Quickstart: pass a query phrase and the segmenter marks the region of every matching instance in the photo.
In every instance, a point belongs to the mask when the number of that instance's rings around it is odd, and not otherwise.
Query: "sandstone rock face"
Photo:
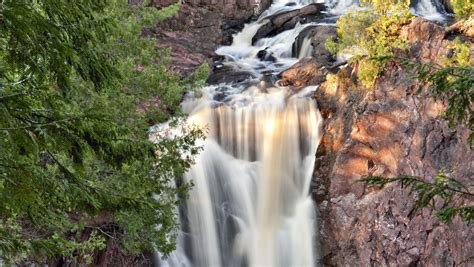
[[[158,46],[162,48],[167,48],[171,51],[169,68],[170,70],[183,76],[187,76],[211,58],[216,56],[214,52],[219,45],[224,42],[229,43],[231,38],[231,34],[235,32],[233,28],[240,26],[251,17],[259,14],[271,4],[271,0],[186,0],[182,5],[180,11],[172,18],[162,22],[155,26],[144,29],[143,34],[157,37],[158,41]],[[164,6],[177,1],[169,0],[155,0],[154,5],[159,6]]]
[[[418,17],[416,17],[411,24],[405,27],[402,31],[402,36],[406,37],[408,41],[412,46],[411,52],[409,56],[418,60],[422,63],[440,63],[440,60],[448,55],[450,50],[448,47],[451,42],[448,40],[444,39],[445,35],[445,31],[443,27],[434,23]]]
[[[404,174],[422,177],[429,182],[439,169],[445,169],[448,174],[470,184],[474,176],[474,153],[466,143],[470,131],[460,126],[451,130],[440,116],[447,104],[430,98],[429,88],[422,88],[403,67],[393,63],[378,81],[374,89],[369,91],[358,87],[354,82],[353,71],[348,67],[340,71],[338,76],[329,76],[328,80],[315,95],[325,120],[322,142],[318,150],[313,183],[313,194],[319,205],[321,217],[320,233],[323,249],[321,263],[326,266],[470,266],[469,259],[474,256],[474,227],[456,219],[449,225],[439,223],[434,214],[428,210],[415,213],[411,212],[415,199],[396,183],[383,189],[367,187],[356,181],[369,174],[388,177]],[[448,54],[449,41],[444,39],[443,30],[435,24],[418,18],[407,28],[409,41],[413,44],[411,55],[416,56],[422,61],[437,60]]]

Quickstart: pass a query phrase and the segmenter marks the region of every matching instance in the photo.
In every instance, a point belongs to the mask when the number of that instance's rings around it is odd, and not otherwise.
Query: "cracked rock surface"
[[[373,90],[359,88],[354,82],[353,68],[347,67],[339,72],[338,77],[327,81],[315,95],[325,120],[322,142],[318,150],[313,183],[313,195],[319,204],[321,219],[322,264],[326,266],[471,266],[468,260],[474,256],[474,228],[456,218],[451,224],[441,224],[428,208],[416,213],[410,211],[415,199],[396,183],[381,189],[367,187],[355,181],[369,174],[387,177],[405,174],[419,176],[428,181],[440,170],[444,169],[448,175],[466,183],[472,183],[474,175],[474,154],[467,144],[469,130],[463,127],[450,128],[440,116],[446,107],[446,102],[433,100],[429,94],[429,88],[423,87],[411,78],[412,74],[401,66],[394,63],[389,65]],[[451,42],[445,39],[442,27],[422,19],[416,19],[407,27],[408,39],[412,44],[411,55],[416,55],[421,62],[436,61],[450,53],[447,45]]]

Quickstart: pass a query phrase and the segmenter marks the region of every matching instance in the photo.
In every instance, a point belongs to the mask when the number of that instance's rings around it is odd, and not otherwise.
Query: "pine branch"
[[[0,102],[5,100],[9,98],[15,97],[20,95],[24,95],[27,93],[25,92],[18,92],[20,93],[15,93],[7,95],[1,96],[0,97]]]
[[[82,118],[82,116],[80,117],[74,117],[62,119],[44,123],[35,123],[31,125],[29,125],[18,127],[4,128],[0,128],[0,131],[7,131],[22,130],[40,127],[42,127],[54,125],[61,122],[65,122]]]
[[[415,212],[422,208],[429,207],[434,210],[436,210],[437,217],[442,221],[447,222],[451,222],[454,217],[458,215],[464,220],[470,223],[474,222],[474,206],[470,205],[464,205],[464,201],[472,199],[474,195],[469,189],[472,185],[466,185],[454,179],[447,177],[443,172],[439,172],[434,178],[434,182],[425,181],[419,177],[413,176],[408,176],[404,175],[390,178],[386,178],[375,176],[370,176],[358,181],[370,185],[378,186],[382,188],[386,185],[399,181],[402,188],[406,187],[410,188],[409,194],[416,194],[417,198],[411,212]],[[441,206],[437,207],[435,198],[439,197],[443,201]],[[454,201],[455,197],[461,200],[460,204]]]

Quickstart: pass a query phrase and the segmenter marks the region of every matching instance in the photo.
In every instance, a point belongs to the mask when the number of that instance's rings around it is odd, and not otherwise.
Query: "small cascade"
[[[292,57],[292,48],[294,41],[301,31],[310,26],[318,24],[313,23],[301,24],[297,24],[294,29],[283,32],[273,37],[266,38],[262,38],[252,45],[252,38],[255,33],[263,24],[260,20],[246,25],[241,33],[235,35],[233,44],[230,46],[223,46],[216,50],[217,54],[224,56],[228,59],[224,64],[230,66],[234,69],[249,71],[254,73],[256,77],[260,77],[262,73],[266,73],[270,72],[275,73],[285,70],[295,63],[298,59]],[[263,50],[272,55],[276,60],[272,62],[262,62],[256,54]]]
[[[311,38],[309,37],[305,37],[302,42],[300,50],[298,52],[298,58],[300,59],[305,57],[312,56],[312,53],[313,47],[311,43]]]
[[[412,14],[423,17],[429,20],[438,21],[442,22],[447,20],[449,16],[444,7],[442,3],[438,0],[413,0],[410,6],[411,6],[410,10]]]
[[[359,2],[358,0],[326,0],[325,2],[327,7],[328,7],[330,13],[335,15],[339,15],[343,14],[352,7],[354,7],[358,6]]]

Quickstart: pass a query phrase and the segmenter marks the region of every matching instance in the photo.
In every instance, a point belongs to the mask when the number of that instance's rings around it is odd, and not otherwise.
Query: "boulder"
[[[326,80],[326,76],[328,71],[325,65],[320,63],[316,58],[312,57],[305,57],[292,66],[288,69],[284,71],[279,74],[280,80],[279,78],[278,84],[281,86],[288,86],[293,89],[297,90],[305,87],[311,85],[316,85],[320,84]]]
[[[325,7],[324,3],[314,3],[304,7],[300,9],[293,10],[275,14],[266,18],[267,22],[260,28],[252,39],[253,44],[257,42],[260,39],[274,36],[286,30],[294,28],[297,23],[305,23],[310,22],[310,17],[315,17],[321,14]]]
[[[262,50],[261,50],[257,53],[256,57],[262,61],[266,61],[275,62],[278,60],[273,56],[273,53],[267,48]]]

